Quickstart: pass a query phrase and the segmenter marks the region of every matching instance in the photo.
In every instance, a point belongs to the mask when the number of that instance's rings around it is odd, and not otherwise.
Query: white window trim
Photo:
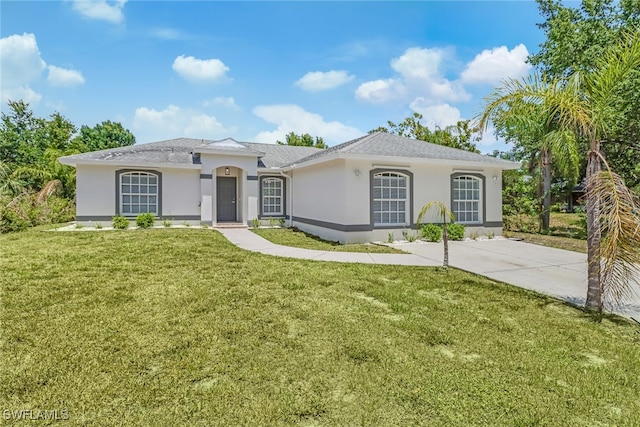
[[[375,222],[375,208],[372,206],[373,222],[373,227],[388,227],[409,226],[410,220],[410,176],[401,172],[391,170],[389,171],[381,171],[372,175],[372,194],[375,193],[375,188],[374,180],[378,177],[382,178],[384,175],[405,178],[405,185],[404,187],[406,198],[397,198],[393,199],[389,198],[376,198],[372,195],[372,203],[379,202],[398,202],[400,201],[404,202],[404,212],[405,222]],[[393,211],[396,213],[400,213],[402,211]],[[391,214],[391,211],[387,212]]]
[[[261,205],[262,216],[268,217],[273,216],[284,216],[284,196],[285,186],[283,178],[275,177],[263,177],[261,185]],[[280,194],[279,196],[273,196],[271,195],[265,196],[264,192],[265,190],[265,185],[268,181],[270,183],[275,182],[279,182]],[[275,205],[265,205],[265,201],[266,197],[279,199],[279,203]],[[276,212],[265,212],[265,206],[279,206],[279,210]]]
[[[147,196],[151,195],[155,197],[155,212],[150,212],[156,216],[160,216],[160,175],[154,172],[142,170],[138,171],[133,170],[120,173],[118,181],[119,189],[119,214],[126,217],[135,217],[141,213],[148,213],[146,212],[138,212],[136,213],[132,212],[124,213],[124,196],[140,196],[142,195]],[[156,177],[156,193],[135,193],[129,192],[125,193],[123,190],[123,177],[128,176],[130,177],[134,175],[140,176],[145,175],[148,177]],[[128,185],[141,185],[139,184],[133,184],[129,183]],[[128,203],[128,205],[133,206],[133,203]],[[139,201],[136,205],[140,206]],[[148,205],[151,203],[147,203],[144,205]],[[149,185],[147,182],[147,188]]]
[[[452,193],[452,209],[457,223],[468,225],[474,225],[483,224],[484,219],[483,216],[484,190],[483,185],[483,181],[479,176],[470,175],[462,174],[464,175],[459,175],[453,178],[451,191]],[[470,179],[476,182],[478,186],[478,200],[470,199],[456,199],[454,196],[454,183],[463,177],[466,180]],[[456,202],[478,202],[477,208],[478,220],[476,221],[463,221],[459,220],[457,212],[453,209]],[[473,211],[464,211],[467,212],[475,212]]]

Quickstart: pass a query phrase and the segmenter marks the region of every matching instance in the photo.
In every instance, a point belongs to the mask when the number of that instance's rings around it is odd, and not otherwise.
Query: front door
[[[217,177],[217,222],[230,221],[237,221],[236,194],[236,177]]]

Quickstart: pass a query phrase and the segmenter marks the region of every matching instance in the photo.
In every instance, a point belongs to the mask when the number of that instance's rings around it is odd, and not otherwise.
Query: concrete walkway
[[[451,266],[493,279],[552,296],[577,305],[584,305],[587,286],[587,269],[586,254],[563,250],[510,240],[495,239],[478,241],[450,242],[449,254]],[[270,255],[312,260],[376,264],[385,264],[415,266],[442,266],[443,248],[441,243],[417,242],[393,245],[393,247],[406,251],[408,254],[377,254],[323,251],[297,248],[274,244],[247,229],[218,229],[231,242],[244,249]],[[637,297],[632,301],[628,301],[621,307],[607,307],[607,311],[634,318],[640,321],[640,301]]]

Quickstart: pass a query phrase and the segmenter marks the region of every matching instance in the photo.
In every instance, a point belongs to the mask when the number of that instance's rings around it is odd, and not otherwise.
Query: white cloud
[[[225,77],[225,73],[230,70],[223,62],[218,59],[198,59],[192,56],[188,56],[180,55],[174,61],[172,67],[177,73],[188,81],[197,82],[213,82],[221,79]]]
[[[15,101],[21,99],[27,102],[36,103],[40,101],[41,95],[31,89],[30,84],[38,80],[41,76],[46,67],[46,63],[41,57],[37,44],[35,35],[25,33],[22,35],[13,35],[0,39],[0,67],[2,94],[2,101],[12,100]]]
[[[326,72],[319,71],[315,72],[309,72],[299,79],[295,84],[304,90],[311,91],[319,91],[332,89],[352,81],[356,77],[343,70],[333,70]]]
[[[172,28],[154,28],[150,33],[151,36],[159,39],[168,40],[185,40],[191,38],[191,36],[181,30]]]
[[[451,125],[455,125],[458,121],[462,120],[461,113],[459,109],[450,105],[447,103],[431,104],[426,100],[421,97],[414,100],[410,105],[411,109],[416,112],[422,114],[423,118],[422,123],[431,129],[435,129],[437,127],[444,128]]]
[[[236,110],[241,108],[235,103],[235,99],[232,97],[216,97],[211,99],[203,101],[203,107],[221,106],[227,108]]]
[[[92,19],[103,20],[113,23],[120,23],[124,20],[124,16],[122,10],[127,0],[119,0],[111,2],[107,2],[106,0],[75,0],[73,3],[73,9],[75,10],[85,17]]]
[[[460,82],[450,80],[445,77],[442,70],[442,63],[449,54],[446,50],[435,48],[424,48],[414,47],[406,50],[400,57],[392,59],[390,65],[397,75],[391,78],[374,80],[361,84],[356,91],[356,98],[365,102],[376,103],[396,102],[407,103],[419,98],[428,99],[432,103],[436,103],[448,101],[464,101],[469,99],[470,95],[465,91]]]
[[[66,69],[58,67],[51,65],[48,66],[49,72],[47,82],[55,86],[71,86],[80,85],[86,83],[82,75],[79,71]]]
[[[465,70],[461,74],[462,80],[467,83],[481,83],[498,84],[503,80],[507,78],[519,78],[527,75],[532,66],[526,62],[529,53],[525,45],[521,44],[509,51],[506,46],[497,47],[490,50],[484,50],[468,63]]]
[[[255,138],[256,142],[271,143],[275,143],[277,140],[284,141],[286,134],[290,132],[301,133],[308,133],[313,136],[318,136],[323,138],[325,142],[331,145],[338,143],[344,142],[362,135],[364,133],[356,128],[348,126],[338,121],[334,121],[326,122],[321,115],[308,112],[299,106],[287,104],[288,105],[280,105],[258,106],[253,109],[254,114],[265,121],[272,124],[277,125],[277,129],[270,131],[264,131],[259,133]]]
[[[141,142],[148,142],[173,138],[178,137],[188,137],[208,139],[213,139],[228,136],[236,131],[232,128],[226,128],[213,116],[200,113],[191,109],[184,109],[174,105],[170,105],[162,110],[156,110],[152,108],[144,107],[140,107],[135,110],[132,128],[136,131],[136,135]]]

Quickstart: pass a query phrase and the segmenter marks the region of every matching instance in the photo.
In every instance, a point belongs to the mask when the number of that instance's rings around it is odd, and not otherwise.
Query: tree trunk
[[[448,233],[447,226],[446,217],[445,215],[443,226],[443,239],[444,253],[444,257],[443,266],[447,269],[449,265],[449,261],[448,240]]]
[[[551,193],[551,157],[548,150],[543,150],[541,154],[543,181],[543,209],[541,213],[542,227],[543,232],[548,232],[550,225],[550,215]]]
[[[600,213],[600,201],[592,197],[587,197],[586,203],[587,225],[587,250],[588,272],[588,287],[585,307],[590,310],[601,312],[603,307],[602,299],[600,246],[601,240]],[[589,186],[591,182],[591,178],[596,176],[601,171],[601,163],[598,155],[600,148],[600,141],[592,141],[592,145],[591,150],[588,155],[587,174],[587,194],[589,194]]]

